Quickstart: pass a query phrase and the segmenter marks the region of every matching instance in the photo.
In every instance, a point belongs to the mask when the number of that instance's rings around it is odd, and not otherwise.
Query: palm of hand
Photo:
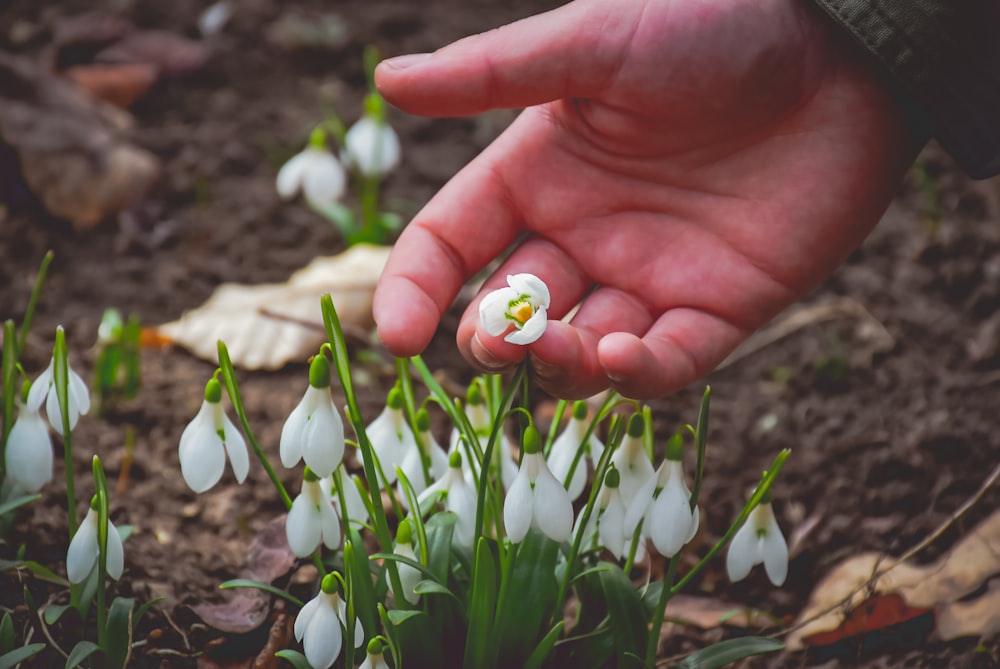
[[[382,338],[398,353],[423,344],[460,284],[524,233],[529,233],[484,288],[497,287],[508,273],[532,272],[548,282],[553,300],[549,317],[558,319],[583,300],[571,323],[556,323],[529,349],[543,386],[561,396],[580,397],[610,385],[635,398],[673,391],[709,371],[749,333],[824,277],[865,237],[887,203],[905,161],[904,135],[892,103],[855,62],[789,3],[728,5],[726,12],[706,15],[700,3],[650,3],[634,16],[594,16],[595,3],[571,8],[587,17],[565,39],[586,40],[588,26],[602,32],[565,84],[565,98],[527,109],[504,135],[442,190],[402,235],[377,297],[376,316]],[[468,358],[494,370],[522,359],[525,349],[477,333],[476,303],[472,304],[459,327],[458,343]],[[438,255],[450,270],[429,272],[407,250]],[[421,305],[414,287],[435,305],[435,312],[399,311],[399,304]],[[504,82],[496,66],[488,79],[498,89],[517,87]],[[408,321],[413,327],[404,335],[394,324]]]

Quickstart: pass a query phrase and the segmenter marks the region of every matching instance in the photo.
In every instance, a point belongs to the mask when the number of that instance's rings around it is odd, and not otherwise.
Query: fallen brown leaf
[[[65,71],[64,75],[94,98],[114,105],[121,108],[128,108],[140,97],[148,91],[156,81],[159,75],[154,66],[142,63],[114,65],[80,65],[74,66]]]

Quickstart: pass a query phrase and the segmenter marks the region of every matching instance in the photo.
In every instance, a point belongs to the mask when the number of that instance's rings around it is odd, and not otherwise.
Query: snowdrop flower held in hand
[[[186,427],[180,438],[179,455],[183,476],[190,489],[199,494],[214,486],[221,478],[224,471],[227,453],[237,482],[242,484],[249,472],[249,456],[244,439],[225,413],[221,403],[222,387],[216,379],[212,377],[206,385],[205,398],[197,415]]]
[[[311,135],[309,145],[283,165],[278,174],[275,187],[282,199],[291,199],[301,190],[306,200],[312,207],[322,210],[336,203],[344,192],[347,180],[345,170],[335,156],[326,149],[326,134],[320,129],[315,129]]]
[[[553,443],[548,459],[549,468],[558,480],[565,483],[575,459],[576,463],[572,478],[566,486],[571,500],[577,500],[585,488],[587,477],[587,461],[595,462],[600,459],[604,446],[592,433],[586,443],[582,442],[589,426],[586,421],[587,409],[585,400],[573,403],[572,414],[566,427]],[[584,453],[577,459],[577,453],[582,448]]]
[[[421,572],[410,565],[400,562],[397,567],[403,591],[403,596],[410,604],[416,605],[420,598],[420,594],[414,591],[415,587],[423,578]],[[414,541],[412,522],[408,517],[400,522],[397,532],[395,547],[393,552],[397,555],[419,562],[413,547],[413,539]],[[390,593],[392,590],[391,579],[389,585]]]
[[[380,464],[386,479],[383,483],[381,473],[378,477],[381,488],[390,485],[396,481],[396,467],[401,464],[407,452],[415,447],[413,434],[405,418],[403,410],[403,394],[397,384],[388,394],[386,408],[364,429]]]
[[[454,451],[449,457],[449,468],[442,478],[427,488],[418,498],[418,505],[422,513],[432,504],[443,498],[445,509],[456,514],[457,518],[455,529],[456,540],[463,545],[471,548],[475,535],[475,524],[477,503],[477,496],[475,491],[466,480],[462,468],[462,454]]]
[[[530,528],[537,528],[554,541],[563,542],[571,535],[573,520],[572,502],[563,486],[551,473],[541,452],[542,439],[534,425],[525,429],[523,439],[524,453],[518,474],[507,493],[504,504],[504,522],[508,537],[515,544],[524,540]]]
[[[320,478],[330,476],[343,459],[345,444],[343,423],[330,394],[330,361],[322,353],[313,358],[309,372],[309,385],[302,399],[286,420],[281,433],[279,452],[283,466],[291,469],[303,458],[307,466]]]
[[[541,279],[531,274],[524,273],[507,276],[508,287],[501,288],[486,295],[480,303],[479,308],[480,318],[487,333],[492,336],[498,336],[506,334],[512,325],[515,329],[505,336],[504,340],[513,344],[526,345],[537,341],[544,333],[547,323],[547,310],[550,304],[550,295],[546,285]]]
[[[39,376],[31,386],[26,402],[27,407],[33,411],[38,411],[44,402],[48,420],[58,435],[63,435],[62,415],[57,393],[54,386],[55,376],[55,357],[53,357],[48,366]],[[67,366],[68,374],[68,405],[69,429],[73,431],[81,414],[88,414],[90,407],[90,395],[86,384],[82,379],[72,368]],[[64,337],[61,325],[57,330],[57,338]]]
[[[776,520],[768,492],[763,501],[751,512],[747,520],[734,536],[729,546],[726,565],[730,581],[736,582],[746,577],[755,565],[763,563],[770,581],[776,586],[781,586],[786,579],[788,566],[788,550],[786,542]]]
[[[20,407],[18,417],[10,431],[6,445],[5,458],[5,470],[9,480],[28,493],[36,493],[53,478],[53,447],[47,427],[37,409],[32,409],[25,404]]]
[[[286,532],[289,548],[298,557],[307,557],[317,549],[321,542],[329,549],[335,549],[340,545],[341,535],[339,521],[329,494],[325,493],[316,474],[307,465],[305,469],[301,492],[293,502],[286,519]]]
[[[97,496],[92,499],[87,515],[71,540],[67,553],[66,561],[68,580],[74,584],[82,583],[90,573],[98,559],[99,553],[99,515],[97,509]],[[106,568],[108,575],[116,580],[121,577],[124,567],[124,555],[121,537],[112,522],[108,520]]]
[[[305,656],[314,669],[328,669],[339,657],[343,644],[343,638],[347,623],[346,605],[339,595],[336,579],[332,573],[324,577],[320,591],[313,599],[306,603],[297,615],[294,625],[294,633],[296,640],[303,643]],[[361,647],[364,640],[364,633],[360,620],[356,618],[354,634],[355,647]]]
[[[365,115],[347,130],[344,140],[345,146],[344,159],[347,164],[358,169],[363,176],[370,178],[385,176],[399,164],[401,156],[400,140],[394,130],[384,120],[384,103],[380,95],[374,93],[368,95],[365,100]]]
[[[639,523],[643,523],[644,533],[648,535],[659,553],[668,558],[672,557],[694,537],[699,525],[699,510],[696,505],[692,511],[690,503],[691,494],[685,483],[682,463],[683,441],[679,435],[672,438],[667,447],[666,458],[657,471],[657,475],[646,483],[636,494],[625,515],[625,532],[630,537]]]

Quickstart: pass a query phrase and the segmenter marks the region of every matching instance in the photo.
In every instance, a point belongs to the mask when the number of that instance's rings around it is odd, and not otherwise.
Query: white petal
[[[344,496],[347,507],[348,519],[355,524],[363,524],[367,523],[369,518],[367,509],[357,485],[362,480],[356,476],[348,476],[345,470],[341,469]],[[339,496],[334,495],[333,500],[334,506],[340,516],[339,500]]]
[[[364,637],[364,631],[360,619],[356,615],[355,620],[355,631],[354,636],[355,644],[355,648],[359,648],[363,645]],[[338,617],[345,630],[347,626],[347,609],[346,602],[342,599],[338,599]]]
[[[650,478],[654,478],[656,473],[645,451],[641,437],[637,438],[626,436],[621,445],[612,455],[611,460],[619,471],[621,478],[619,490],[626,507],[630,507],[632,499]]]
[[[61,408],[58,399],[58,394],[53,386],[46,399],[46,412],[48,420],[54,431],[63,437]],[[79,417],[79,413],[71,400],[68,403],[69,407],[67,412],[69,421],[69,428],[71,432],[75,427]]]
[[[534,307],[547,309],[550,304],[550,294],[546,284],[541,279],[534,275],[527,273],[523,273],[507,276],[508,285],[520,295],[524,294],[528,295],[531,302]]]
[[[106,565],[106,571],[111,578],[118,580],[122,575],[124,568],[124,554],[121,536],[115,526],[109,520],[108,525],[108,529]]]
[[[509,343],[520,345],[528,345],[538,340],[544,333],[547,326],[547,318],[546,309],[540,307],[535,310],[533,314],[521,329],[514,330],[503,339]]]
[[[363,117],[348,130],[345,137],[345,149],[350,162],[357,167],[362,174],[371,177],[385,175],[399,164],[401,152],[399,138],[391,127],[384,123],[380,123],[369,117]]]
[[[53,478],[53,448],[46,424],[37,412],[23,407],[8,436],[5,455],[6,474],[29,493],[36,493]]]
[[[69,381],[68,388],[69,402],[74,412],[78,415],[86,415],[89,411],[91,404],[89,390],[86,384],[80,376],[71,368],[69,368]]]
[[[308,419],[308,414],[305,396],[293,410],[283,425],[279,443],[279,453],[282,464],[285,468],[293,468],[299,463],[302,457],[302,435],[303,429]]]
[[[515,479],[507,493],[504,503],[504,523],[508,538],[514,543],[519,543],[524,540],[531,526],[534,504],[532,487],[527,475],[522,471]]]
[[[341,534],[340,523],[335,511],[329,498],[325,497],[320,503],[319,524],[321,528],[322,541],[326,547],[332,550],[338,548],[341,542]]]
[[[307,149],[293,157],[284,164],[279,171],[276,182],[276,189],[280,197],[284,199],[291,199],[297,194],[301,186],[304,175],[311,161],[310,155]]]
[[[54,375],[54,360],[50,360],[48,367],[41,373],[31,385],[26,402],[26,406],[33,411],[38,411],[46,400],[48,393],[52,387]]]
[[[676,479],[672,478],[650,507],[645,529],[660,554],[666,557],[671,557],[680,551],[690,531],[692,520],[689,497],[681,487],[675,483]]]
[[[341,164],[331,153],[317,149],[313,149],[318,153],[312,161],[303,177],[302,186],[304,197],[314,207],[321,209],[329,206],[337,202],[343,194],[346,186],[346,174]]]
[[[456,474],[457,480],[453,481],[449,488],[447,503],[447,509],[455,513],[458,517],[455,531],[457,540],[463,545],[471,547],[475,534],[475,526],[477,499],[475,492],[460,475]]]
[[[568,429],[563,431],[553,444],[548,461],[548,467],[557,480],[564,483],[577,453],[580,443],[574,432]],[[571,481],[567,489],[571,500],[575,501],[582,493],[586,485],[587,469],[585,458],[581,455],[579,459]]]
[[[510,301],[520,298],[519,293],[511,288],[506,287],[488,293],[481,301],[479,307],[480,318],[487,333],[491,336],[498,336],[506,332],[512,323],[507,317],[507,312]]]
[[[554,541],[561,542],[567,540],[572,531],[573,517],[572,502],[567,492],[559,481],[544,467],[535,482],[534,497],[534,518],[540,530]]]
[[[243,484],[249,472],[249,456],[247,447],[242,435],[228,417],[223,412],[222,417],[222,425],[225,438],[224,442],[225,450],[228,455],[234,475],[238,483]]]
[[[625,508],[620,496],[617,492],[613,492],[608,506],[602,513],[598,527],[601,542],[619,561],[624,554],[626,536],[624,529],[624,522]]]
[[[302,432],[303,446],[303,457],[306,463],[318,477],[330,476],[343,459],[345,444],[343,422],[330,400],[318,405]]]
[[[215,431],[212,406],[208,402],[204,402],[196,417],[187,425],[180,438],[179,455],[183,477],[190,488],[197,494],[208,490],[220,480],[225,468],[225,451],[218,435]]]
[[[654,472],[640,487],[632,492],[631,500],[626,499],[624,485],[619,486],[619,493],[627,507],[624,519],[624,529],[627,536],[631,537],[637,528],[646,516],[652,503],[657,483],[657,477]],[[622,474],[622,485],[625,481],[625,473],[619,470]]]
[[[311,620],[318,608],[323,604],[322,599],[325,595],[321,592],[303,606],[296,617],[294,625],[294,633],[296,640],[301,642]]]
[[[758,556],[763,562],[770,581],[776,586],[781,586],[787,577],[788,565],[788,550],[786,542],[774,517],[772,509],[768,508],[770,519],[765,535],[759,539],[758,550]]]
[[[754,565],[759,562],[758,557],[758,540],[753,521],[747,521],[737,532],[729,545],[726,562],[727,573],[731,582],[738,582],[747,576]]]
[[[90,508],[86,517],[81,525],[77,529],[76,533],[73,537],[68,548],[66,562],[68,579],[72,583],[80,583],[85,580],[93,568],[98,556],[97,512]]]
[[[339,619],[333,607],[327,602],[322,602],[311,618],[305,631],[303,642],[305,655],[314,669],[328,669],[339,657],[343,643],[343,634]]]
[[[320,545],[322,528],[318,511],[309,496],[304,492],[298,495],[293,502],[286,519],[286,532],[289,548],[298,557],[307,557]]]
[[[695,536],[700,525],[700,510],[697,504],[692,513],[692,521],[689,533],[683,542],[686,544],[690,542]],[[690,494],[687,498],[690,499]]]
[[[420,598],[420,594],[413,591],[415,587],[423,578],[422,572],[409,565],[401,563],[398,564],[399,575],[405,598],[410,604],[416,604]],[[401,546],[397,546],[395,550],[396,554],[416,560],[416,556],[413,550],[410,546],[405,545]]]

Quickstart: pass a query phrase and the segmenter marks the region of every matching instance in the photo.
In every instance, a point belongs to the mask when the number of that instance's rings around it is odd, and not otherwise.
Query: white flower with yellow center
[[[586,402],[579,401],[574,403],[571,417],[566,427],[554,441],[547,460],[548,465],[554,476],[564,484],[572,501],[577,500],[585,488],[587,477],[587,461],[595,462],[600,459],[604,446],[593,432],[584,443],[588,425],[586,421],[587,411]],[[576,464],[571,480],[566,481],[575,460]]]
[[[298,557],[307,557],[317,549],[321,542],[329,549],[335,549],[340,545],[341,539],[340,523],[332,502],[331,496],[324,491],[316,474],[306,467],[300,494],[294,500],[286,518],[286,534],[290,550]]]
[[[343,459],[345,444],[343,423],[330,395],[330,363],[324,355],[317,355],[310,364],[309,385],[302,399],[286,420],[282,430],[279,446],[280,457],[284,468],[294,467],[301,459],[320,478],[330,476]]]
[[[99,556],[99,515],[96,509],[97,498],[94,497],[84,521],[78,528],[71,541],[67,553],[66,562],[68,581],[75,584],[82,583],[94,568]],[[107,574],[117,581],[121,577],[124,567],[124,554],[121,537],[112,522],[108,520],[106,567]]]
[[[746,577],[755,565],[763,563],[770,581],[776,586],[781,586],[787,577],[788,563],[788,550],[786,542],[778,525],[768,496],[766,501],[759,504],[733,538],[727,553],[727,571],[731,581],[736,582]]]
[[[339,656],[342,649],[344,633],[347,623],[346,604],[338,594],[337,583],[332,573],[323,578],[321,591],[299,611],[294,624],[294,633],[296,640],[302,642],[305,656],[314,669],[327,669],[332,666]],[[364,632],[360,620],[356,618],[354,632],[355,647],[361,647],[364,641]]]
[[[518,474],[506,495],[503,512],[506,531],[509,539],[514,543],[521,543],[533,526],[553,540],[559,542],[565,541],[572,533],[573,519],[572,502],[563,486],[551,473],[541,452],[541,438],[536,428],[529,426],[523,433],[524,454]]]
[[[546,284],[536,276],[526,273],[507,275],[508,286],[491,292],[484,297],[479,306],[480,319],[489,336],[503,336],[513,326],[514,330],[505,336],[504,340],[513,344],[526,345],[537,341],[545,331],[547,323],[547,310],[550,304],[550,295]]]
[[[206,383],[205,398],[198,413],[186,427],[181,436],[179,446],[179,456],[184,480],[194,492],[201,493],[213,487],[221,478],[225,468],[227,454],[237,481],[241,485],[249,473],[249,456],[244,439],[225,413],[221,403],[221,384],[213,378]]]

